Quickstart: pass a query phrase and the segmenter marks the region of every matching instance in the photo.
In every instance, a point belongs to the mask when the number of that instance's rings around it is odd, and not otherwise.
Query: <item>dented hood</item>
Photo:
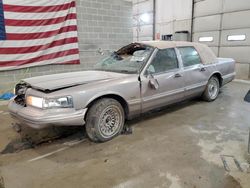
[[[57,74],[49,75],[42,76],[24,79],[22,81],[28,84],[32,87],[36,89],[43,90],[48,90],[50,91],[69,87],[86,84],[106,80],[118,78],[126,76],[126,74],[123,74],[111,72],[97,71],[83,71],[79,72],[74,72]]]

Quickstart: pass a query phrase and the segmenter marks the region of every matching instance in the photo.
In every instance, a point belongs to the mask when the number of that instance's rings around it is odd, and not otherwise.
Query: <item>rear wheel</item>
[[[108,141],[115,137],[119,135],[123,129],[125,118],[124,110],[120,103],[114,99],[108,98],[104,98],[95,102],[90,108],[88,114],[87,112],[86,125],[86,132],[90,140],[96,142],[103,142]]]
[[[220,86],[218,78],[215,76],[214,76],[210,78],[207,85],[205,90],[203,94],[203,99],[206,101],[210,102],[215,100],[218,96],[220,88]]]

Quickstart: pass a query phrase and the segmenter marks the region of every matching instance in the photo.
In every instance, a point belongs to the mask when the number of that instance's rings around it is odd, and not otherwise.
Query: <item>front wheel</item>
[[[123,129],[124,125],[125,117],[124,110],[120,103],[114,99],[108,98],[104,98],[95,102],[90,108],[88,114],[87,112],[86,125],[86,132],[90,140],[96,142],[106,142],[119,135]]]
[[[204,100],[209,102],[213,101],[217,98],[219,93],[220,87],[219,81],[217,77],[214,76],[210,78],[207,85],[205,90],[203,94],[203,98]]]

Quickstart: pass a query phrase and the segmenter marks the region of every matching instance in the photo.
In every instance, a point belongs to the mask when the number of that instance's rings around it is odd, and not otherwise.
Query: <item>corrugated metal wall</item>
[[[194,3],[193,34],[193,41],[200,42],[205,39],[207,41],[202,43],[204,43],[211,47],[218,57],[229,57],[234,58],[237,62],[236,68],[237,72],[237,77],[242,79],[246,79],[250,78],[250,66],[249,68],[250,60],[250,0],[195,0]]]

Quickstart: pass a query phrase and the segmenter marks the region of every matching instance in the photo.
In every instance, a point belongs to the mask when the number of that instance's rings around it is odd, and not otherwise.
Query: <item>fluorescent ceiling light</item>
[[[200,37],[199,40],[201,42],[212,42],[213,41],[213,37]]]
[[[229,35],[227,38],[228,41],[242,41],[246,39],[246,35]]]
[[[149,23],[150,19],[150,17],[148,13],[145,13],[140,16],[140,20],[146,23]]]

